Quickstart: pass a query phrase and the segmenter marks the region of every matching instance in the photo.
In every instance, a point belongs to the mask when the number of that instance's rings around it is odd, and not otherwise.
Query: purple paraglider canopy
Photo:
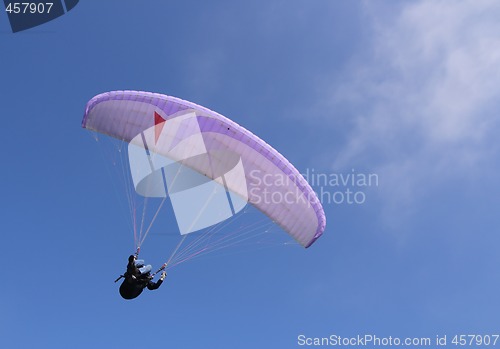
[[[209,221],[189,223],[187,217],[180,214],[185,194],[196,187],[201,188],[204,181],[184,171],[181,176],[191,178],[190,187],[176,176],[169,181],[168,169],[176,168],[180,174],[179,164],[208,180],[218,183],[229,193],[228,212],[234,214],[242,208],[238,201],[248,202],[266,215],[303,246],[307,248],[322,235],[326,224],[324,210],[317,196],[304,178],[289,161],[268,144],[238,124],[223,116],[202,106],[173,97],[155,93],[132,91],[114,91],[97,95],[88,102],[82,124],[84,128],[116,138],[147,151],[158,155],[155,161],[149,161],[147,170],[132,171],[136,191],[139,195],[161,197],[168,194],[173,202],[181,234],[186,234],[214,223]],[[140,158],[131,158],[131,163],[140,162]],[[134,151],[129,147],[129,154]]]

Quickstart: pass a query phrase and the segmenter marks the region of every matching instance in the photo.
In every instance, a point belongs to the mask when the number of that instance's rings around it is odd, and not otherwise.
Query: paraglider
[[[124,274],[119,277],[115,282],[119,280],[123,277],[124,279],[119,289],[120,295],[125,299],[133,299],[139,296],[145,288],[151,290],[155,290],[159,288],[163,282],[166,276],[166,271],[163,271],[158,281],[152,281],[155,275],[151,275],[151,265],[144,265],[144,260],[138,260],[136,255],[130,255],[128,259],[127,270]]]
[[[179,232],[182,237],[173,254],[161,268],[166,269],[180,246],[188,235],[217,225],[241,213],[249,204],[260,211],[303,247],[308,248],[322,235],[327,223],[323,208],[317,196],[305,179],[289,161],[268,144],[235,122],[217,113],[199,105],[173,97],[155,93],[132,91],[114,91],[97,95],[87,103],[82,124],[84,128],[117,139],[127,145],[127,162],[130,178],[126,181],[136,196],[157,201],[157,209],[154,213],[149,224],[144,224],[144,213],[141,222],[137,223],[136,206],[131,208],[134,224],[134,235],[137,249],[141,246],[149,232],[154,221],[158,217],[167,197],[172,208]],[[186,255],[179,263],[208,250],[210,246],[201,246],[198,250]]]

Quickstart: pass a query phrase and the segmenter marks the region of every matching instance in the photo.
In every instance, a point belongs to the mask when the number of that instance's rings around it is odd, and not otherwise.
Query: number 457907
[[[50,13],[51,7],[52,9],[53,4],[52,2],[42,3],[23,2],[19,3],[12,3],[12,2],[7,4],[6,10],[9,14],[13,13],[14,14],[42,14],[46,13],[46,14]]]
[[[452,340],[452,344],[459,346],[495,346],[500,336],[500,335],[496,334],[492,335],[474,335],[470,334],[468,335],[455,335]]]

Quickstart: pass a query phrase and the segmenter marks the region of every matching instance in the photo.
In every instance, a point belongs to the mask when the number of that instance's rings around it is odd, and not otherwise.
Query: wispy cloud
[[[405,203],[409,206],[424,191],[426,186],[439,184],[431,178],[445,179],[460,173],[464,175],[475,175],[474,166],[490,157],[498,149],[496,131],[499,127],[500,98],[500,3],[493,1],[433,1],[425,0],[405,4],[394,12],[381,11],[374,3],[367,2],[365,8],[374,30],[370,47],[345,70],[345,84],[337,84],[328,97],[337,105],[348,105],[351,111],[350,134],[334,165],[337,168],[349,168],[353,166],[369,166],[379,171],[381,182],[391,183],[383,189],[385,198],[399,207]]]

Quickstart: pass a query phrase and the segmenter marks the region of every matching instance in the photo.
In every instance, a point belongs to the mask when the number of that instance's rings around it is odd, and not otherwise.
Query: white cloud
[[[474,166],[488,158],[497,149],[495,129],[498,129],[500,78],[500,3],[496,1],[440,1],[429,0],[404,4],[397,12],[380,11],[375,2],[366,2],[367,18],[372,20],[374,30],[371,45],[346,71],[345,84],[334,89],[333,96],[334,104],[347,104],[352,109],[350,136],[334,166],[338,169],[356,166],[368,166],[377,170],[382,184],[384,199],[401,208],[402,203],[408,206],[428,187],[457,174],[471,175],[475,173]]]

